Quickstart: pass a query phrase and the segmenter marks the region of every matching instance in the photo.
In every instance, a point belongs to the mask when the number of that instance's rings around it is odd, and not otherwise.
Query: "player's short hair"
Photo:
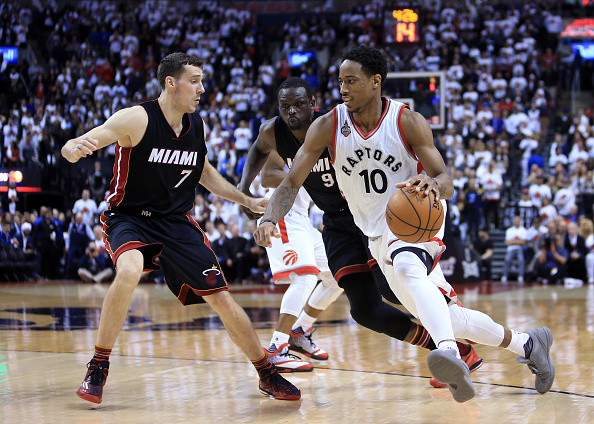
[[[202,68],[204,64],[203,60],[195,56],[189,55],[185,53],[177,52],[166,56],[160,61],[157,72],[157,79],[162,89],[165,87],[165,79],[169,76],[178,79],[183,72],[185,64],[186,65],[196,66]]]
[[[279,87],[278,92],[280,93],[281,90],[291,88],[299,88],[301,87],[305,89],[307,97],[311,100],[314,98],[315,94],[313,89],[307,81],[302,78],[296,77],[288,77]]]
[[[342,61],[350,60],[361,64],[363,72],[370,77],[376,74],[380,75],[382,84],[386,81],[387,73],[387,61],[386,59],[380,50],[365,45],[361,45],[348,51],[342,56]]]

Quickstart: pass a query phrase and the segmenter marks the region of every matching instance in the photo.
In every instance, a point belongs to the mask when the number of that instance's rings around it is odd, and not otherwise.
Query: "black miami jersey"
[[[201,177],[205,162],[206,148],[204,137],[203,121],[197,113],[183,115],[183,129],[178,137],[165,118],[157,100],[140,103],[148,115],[148,122],[145,134],[138,145],[132,148],[126,148],[117,143],[115,149],[114,175],[110,185],[110,192],[106,198],[111,208],[122,212],[147,216],[162,216],[187,212],[193,207],[195,189]]]
[[[326,148],[302,185],[305,188],[315,204],[323,211],[327,214],[343,213],[348,211],[348,206],[339,189],[338,186],[334,169],[331,163],[330,152]],[[289,167],[290,169],[297,152],[301,146],[281,117],[279,115],[275,121],[275,135],[277,152]],[[316,111],[314,114],[314,120],[328,112],[326,111]]]

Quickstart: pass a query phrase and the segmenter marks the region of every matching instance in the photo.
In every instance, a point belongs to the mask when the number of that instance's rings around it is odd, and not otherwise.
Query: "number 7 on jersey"
[[[189,177],[189,176],[192,172],[192,170],[185,170],[181,171],[181,173],[182,176],[180,180],[174,187],[175,188],[179,187],[183,182],[185,179]]]

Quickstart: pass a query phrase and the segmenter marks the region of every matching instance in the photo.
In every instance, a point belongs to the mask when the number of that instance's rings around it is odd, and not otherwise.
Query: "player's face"
[[[311,124],[314,108],[314,102],[307,94],[305,88],[301,87],[280,89],[278,96],[280,113],[281,117],[291,130],[299,130],[307,127]]]
[[[185,69],[180,78],[176,80],[177,89],[175,93],[175,99],[178,106],[186,113],[194,113],[199,103],[200,95],[205,91],[202,83],[203,73],[200,67],[189,65],[185,65]]]
[[[349,60],[345,60],[340,67],[339,80],[340,90],[343,101],[350,113],[360,112],[363,107],[375,96],[375,89],[379,87],[381,83],[381,77],[378,75],[368,76],[361,68],[361,64],[357,62]]]

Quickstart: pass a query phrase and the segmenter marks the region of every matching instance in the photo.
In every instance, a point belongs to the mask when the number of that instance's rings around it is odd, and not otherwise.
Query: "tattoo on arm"
[[[272,219],[273,221],[278,223],[288,212],[291,208],[299,191],[299,187],[289,187],[281,185],[276,189],[264,215],[263,219]]]

